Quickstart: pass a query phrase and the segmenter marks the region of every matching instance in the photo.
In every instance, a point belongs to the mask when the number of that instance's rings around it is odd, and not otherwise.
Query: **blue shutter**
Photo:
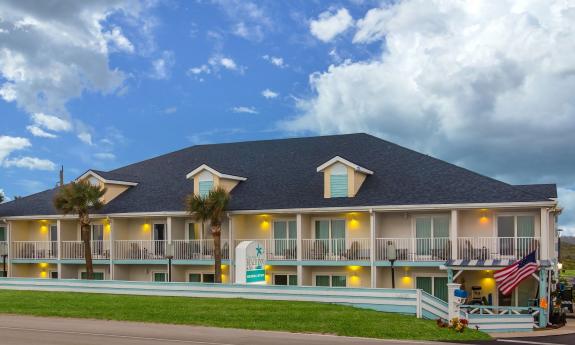
[[[331,175],[330,178],[330,185],[331,197],[347,197],[348,195],[348,178],[347,174],[343,175]]]
[[[213,181],[199,181],[199,195],[204,197],[205,196],[209,195],[208,194],[212,189],[213,185]]]

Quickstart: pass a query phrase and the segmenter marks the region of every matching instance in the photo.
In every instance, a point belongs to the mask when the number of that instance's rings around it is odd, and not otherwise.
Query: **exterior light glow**
[[[360,266],[348,266],[348,269],[354,272],[359,270],[362,267]]]
[[[479,220],[480,224],[485,224],[489,223],[489,218],[486,216],[481,216]]]

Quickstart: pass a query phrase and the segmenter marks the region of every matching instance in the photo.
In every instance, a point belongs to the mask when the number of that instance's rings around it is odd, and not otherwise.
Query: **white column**
[[[109,239],[110,253],[110,280],[114,280],[115,278],[114,265],[113,261],[115,256],[115,243],[114,239],[115,235],[114,224],[114,219],[110,219],[109,221],[110,227]]]
[[[62,266],[61,262],[62,252],[62,247],[61,242],[62,244],[61,231],[61,221],[59,218],[56,223],[57,229],[57,253],[58,263],[57,265],[58,279],[61,279],[62,275]]]
[[[451,210],[450,232],[451,252],[451,259],[456,260],[458,259],[458,210]]]
[[[461,299],[457,297],[455,297],[455,290],[461,289],[460,288],[461,284],[453,283],[449,283],[447,284],[448,290],[448,320],[452,320],[454,318],[459,318],[460,316],[460,311]]]
[[[298,213],[296,216],[296,248],[297,264],[298,262],[297,269],[297,283],[298,287],[303,285],[303,267],[301,263],[302,261],[302,252],[303,248],[302,233],[303,219],[302,214]]]
[[[167,243],[170,244],[171,244],[172,240],[172,217],[167,217],[167,223],[166,227],[167,235]]]
[[[377,280],[375,261],[375,241],[376,235],[375,237],[376,227],[376,213],[372,210],[370,210],[370,263],[371,269],[370,267],[371,277],[371,288],[376,288],[376,278]]]
[[[11,223],[13,223],[9,221],[8,223],[7,221],[7,255],[8,253],[7,271],[8,271],[6,276],[8,277],[12,277],[12,252],[11,229]]]
[[[230,281],[232,284],[235,283],[235,246],[233,232],[233,223],[232,216],[228,214],[228,226],[229,232],[228,230],[229,252],[229,262],[230,260],[229,271]]]
[[[550,238],[549,231],[549,210],[546,208],[541,208],[540,213],[541,242],[540,251],[540,260],[547,260],[549,257],[549,236]]]

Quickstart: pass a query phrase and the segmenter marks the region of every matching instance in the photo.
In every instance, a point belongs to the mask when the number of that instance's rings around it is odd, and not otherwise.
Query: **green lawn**
[[[0,313],[114,320],[196,325],[248,329],[331,334],[349,336],[398,339],[453,340],[478,340],[491,339],[487,334],[473,330],[468,330],[462,334],[437,327],[435,321],[418,319],[414,317],[396,314],[384,313],[344,306],[318,303],[256,300],[171,297],[139,296],[49,292],[14,291],[0,290]]]

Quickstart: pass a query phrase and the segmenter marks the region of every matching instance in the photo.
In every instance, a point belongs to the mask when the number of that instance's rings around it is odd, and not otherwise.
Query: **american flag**
[[[522,259],[502,269],[495,272],[494,275],[498,288],[503,295],[509,295],[519,284],[533,273],[537,271],[538,267],[536,259],[536,252],[535,250]]]

